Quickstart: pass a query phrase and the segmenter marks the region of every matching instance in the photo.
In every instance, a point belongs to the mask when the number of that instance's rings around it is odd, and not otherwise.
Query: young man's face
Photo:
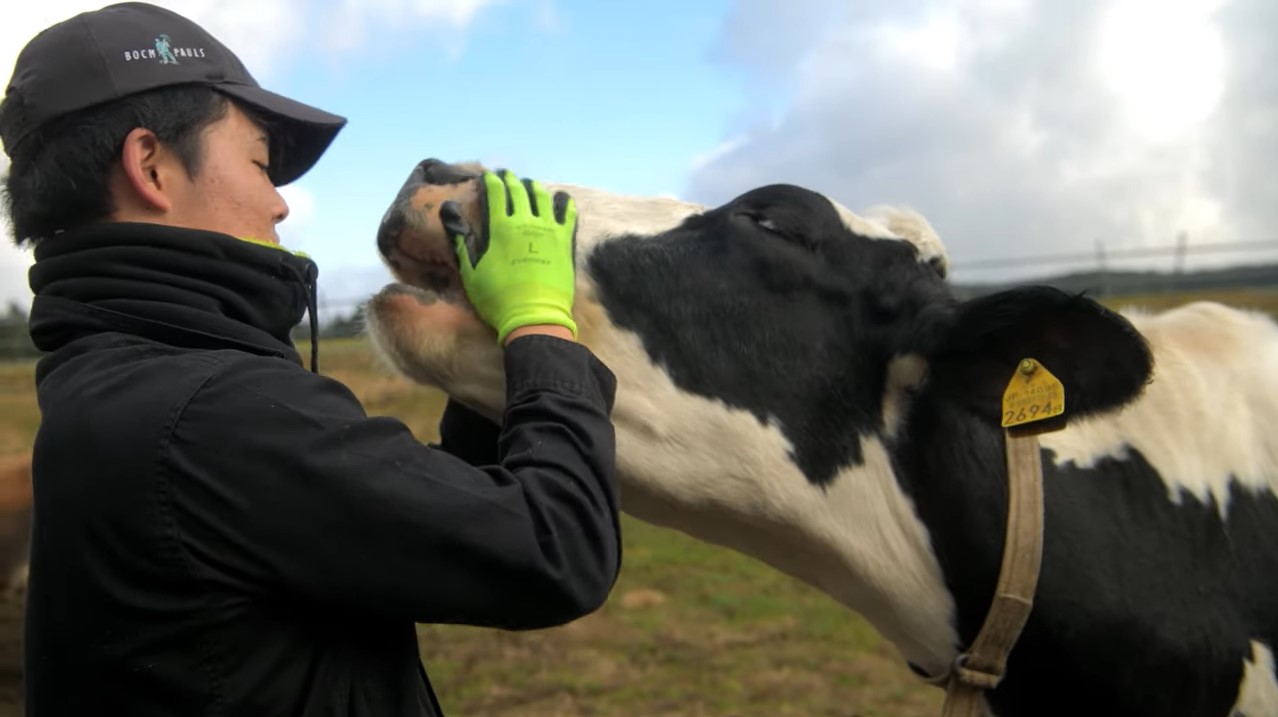
[[[279,243],[276,225],[287,217],[289,208],[267,174],[269,156],[267,135],[232,103],[226,116],[205,130],[204,162],[193,180],[183,173],[172,173],[176,178],[169,194],[171,206],[166,223]]]

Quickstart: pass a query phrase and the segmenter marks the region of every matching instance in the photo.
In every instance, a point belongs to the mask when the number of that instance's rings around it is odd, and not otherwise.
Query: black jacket
[[[422,716],[440,712],[418,655],[415,621],[526,629],[564,624],[601,606],[617,577],[621,560],[614,470],[613,375],[582,345],[548,337],[520,337],[505,350],[508,406],[503,429],[453,403],[441,421],[442,446],[426,447],[396,418],[369,417],[345,385],[306,369],[288,337],[314,296],[315,265],[306,257],[218,234],[142,224],[116,224],[55,236],[35,249],[31,334],[43,351],[36,378],[42,422],[33,448],[34,522],[25,640],[26,703],[28,715],[166,715]]]

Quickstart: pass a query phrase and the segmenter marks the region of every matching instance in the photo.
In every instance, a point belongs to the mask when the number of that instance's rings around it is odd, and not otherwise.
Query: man
[[[414,622],[456,623],[520,630],[559,625],[591,612],[603,603],[619,572],[620,556],[611,410],[615,378],[576,338],[570,308],[575,211],[572,204],[507,175],[487,177],[491,218],[488,249],[465,275],[465,287],[505,348],[509,402],[501,428],[452,403],[441,420],[441,445],[422,446],[397,419],[367,417],[351,391],[305,367],[288,336],[309,308],[314,323],[315,264],[278,246],[275,227],[288,213],[276,187],[298,178],[318,160],[346,120],[262,90],[229,50],[193,22],[153,6],[128,2],[76,16],[35,36],[20,55],[0,111],[0,138],[12,160],[5,198],[17,241],[33,243],[31,334],[44,355],[35,372],[42,420],[33,453],[34,520],[25,645],[26,706],[29,715],[433,715],[441,712],[419,659]],[[531,241],[551,263],[511,261]],[[516,206],[533,198],[540,212],[506,214],[507,191]],[[459,259],[470,263],[470,249],[458,239]]]

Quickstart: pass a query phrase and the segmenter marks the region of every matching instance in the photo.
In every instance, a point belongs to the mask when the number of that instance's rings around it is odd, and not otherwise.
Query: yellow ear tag
[[[1065,410],[1063,385],[1048,369],[1032,358],[1026,358],[1021,361],[1004,392],[1002,404],[1002,427],[1006,428],[1051,418],[1063,414]]]

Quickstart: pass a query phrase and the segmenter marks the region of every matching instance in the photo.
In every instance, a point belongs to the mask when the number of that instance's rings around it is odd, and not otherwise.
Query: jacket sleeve
[[[453,399],[449,399],[446,404],[439,423],[440,441],[434,446],[451,454],[473,465],[485,465],[500,462],[498,447],[501,427],[488,419]]]
[[[396,418],[367,416],[354,395],[341,383],[290,366],[273,368],[270,361],[238,362],[216,373],[187,403],[172,431],[164,475],[173,534],[190,569],[233,589],[292,598],[323,608],[422,622],[527,629],[563,624],[595,610],[606,600],[621,567],[615,463],[615,437],[610,418],[616,379],[583,345],[549,337],[527,336],[512,342],[505,354],[508,404],[495,449],[500,461],[480,466],[421,442]]]

